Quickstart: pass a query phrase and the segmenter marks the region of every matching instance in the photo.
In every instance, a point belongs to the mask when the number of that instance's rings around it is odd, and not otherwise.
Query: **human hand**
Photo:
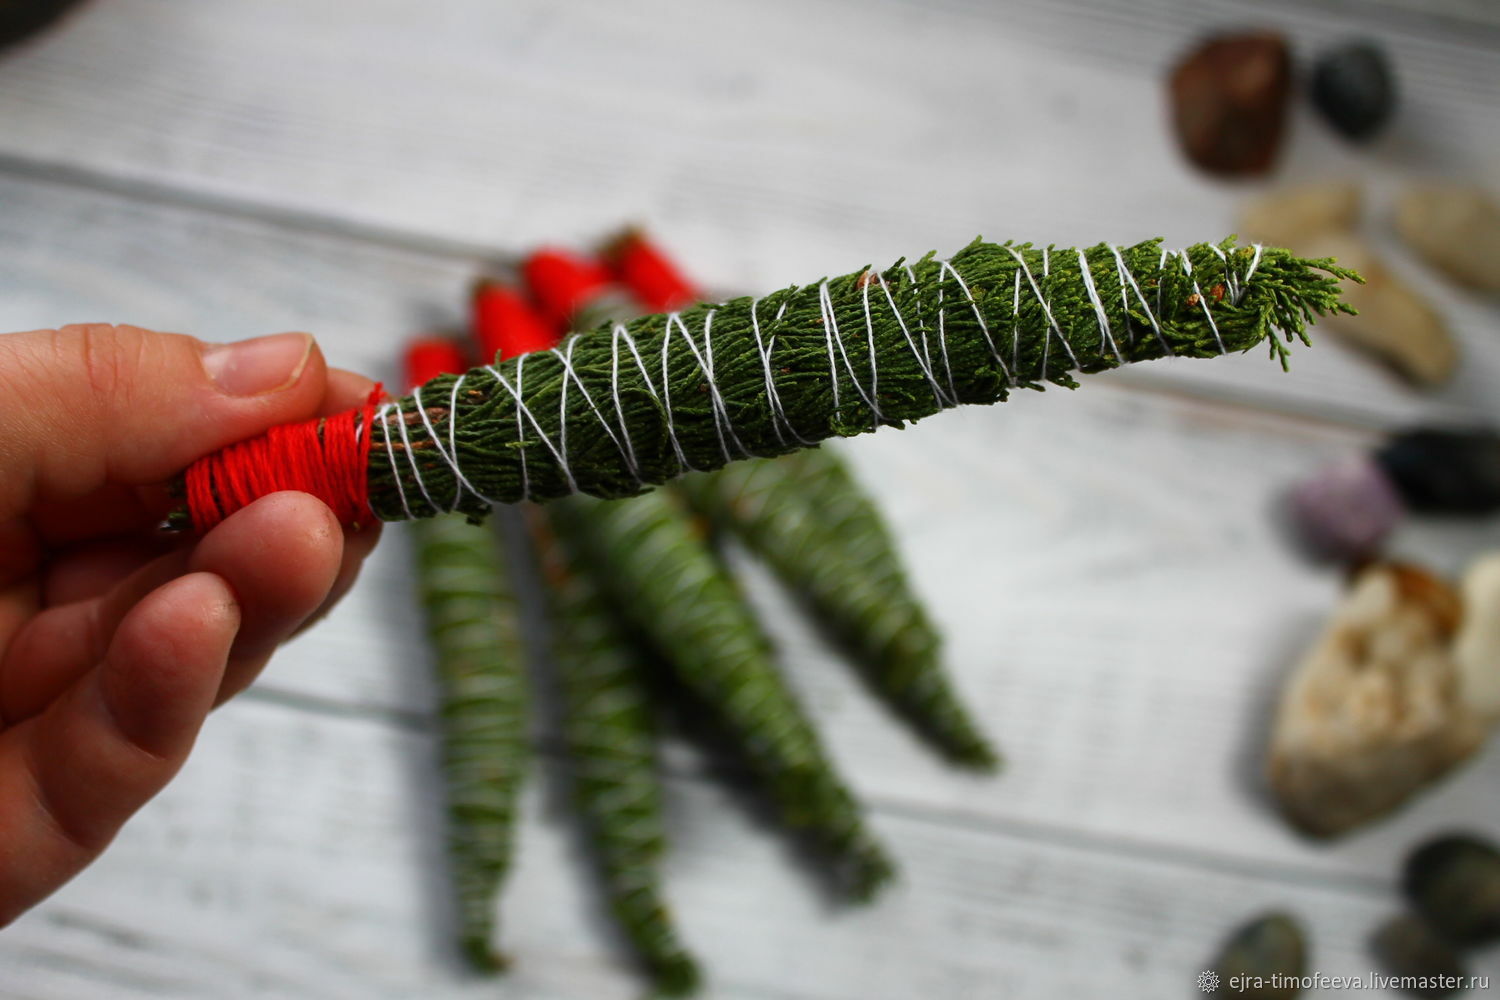
[[[379,535],[375,526],[346,534],[322,501],[288,491],[263,498],[196,539],[163,535],[154,528],[173,503],[161,483],[204,454],[277,425],[360,406],[372,387],[364,377],[328,368],[310,335],[286,334],[225,346],[135,328],[94,325],[0,336],[0,928],[55,890],[96,857],[128,817],[160,790],[182,765],[208,710],[249,685],[278,645],[333,604],[349,587]]]

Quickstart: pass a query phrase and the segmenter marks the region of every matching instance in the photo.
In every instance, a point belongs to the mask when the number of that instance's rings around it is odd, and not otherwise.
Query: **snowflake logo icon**
[[[1213,993],[1217,992],[1220,985],[1220,976],[1214,971],[1208,970],[1199,973],[1196,979],[1197,985],[1202,992],[1207,993]]]

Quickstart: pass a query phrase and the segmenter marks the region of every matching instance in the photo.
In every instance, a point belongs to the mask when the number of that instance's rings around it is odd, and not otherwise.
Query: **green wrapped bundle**
[[[447,787],[449,855],[459,912],[459,935],[464,953],[477,968],[494,971],[505,964],[493,944],[497,896],[511,859],[518,792],[528,766],[528,685],[516,598],[494,533],[452,515],[412,524],[417,554],[417,578],[435,656],[440,692],[441,757]]]
[[[612,912],[661,994],[680,997],[696,990],[700,977],[696,963],[681,944],[658,886],[658,866],[666,848],[652,711],[636,649],[588,572],[537,516],[534,531],[542,565],[550,611],[553,656],[562,703],[563,733],[572,768],[576,804],[588,829]]]
[[[894,874],[890,860],[865,827],[860,808],[825,756],[816,733],[774,665],[769,645],[736,587],[673,494],[657,492],[628,503],[603,503],[579,496],[552,506],[553,522],[601,577],[615,603],[664,653],[678,679],[717,714],[767,790],[785,824],[820,841],[836,861],[835,877],[856,898],[868,898]]]
[[[378,518],[397,521],[452,510],[483,518],[493,503],[551,499],[578,491],[607,499],[634,495],[693,470],[712,470],[741,458],[782,455],[827,438],[905,424],[955,405],[1002,402],[1014,389],[1076,384],[1071,373],[1100,371],[1163,356],[1211,357],[1269,343],[1273,356],[1287,354],[1277,332],[1302,338],[1316,315],[1349,310],[1339,299],[1337,277],[1353,277],[1327,260],[1304,260],[1282,249],[1203,244],[1168,253],[1154,240],[1124,248],[1102,244],[1083,250],[974,242],[947,260],[929,256],[880,271],[864,269],[822,282],[631,321],[571,337],[557,348],[428,382],[418,393],[379,408],[368,463],[369,503]]]
[[[692,504],[719,525],[729,528],[768,564],[809,609],[817,622],[831,632],[850,652],[871,687],[953,762],[984,770],[994,770],[998,758],[953,691],[940,659],[941,639],[908,584],[894,543],[878,510],[835,454],[819,447],[775,459],[737,463],[710,474],[685,477],[679,485]]]

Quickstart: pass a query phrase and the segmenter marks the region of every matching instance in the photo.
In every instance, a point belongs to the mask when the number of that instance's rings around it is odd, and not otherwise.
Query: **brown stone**
[[[1277,33],[1229,34],[1208,39],[1182,59],[1171,71],[1170,86],[1172,120],[1179,141],[1187,157],[1206,171],[1226,176],[1263,175],[1274,165],[1283,135],[1291,80],[1291,59],[1285,39]]]

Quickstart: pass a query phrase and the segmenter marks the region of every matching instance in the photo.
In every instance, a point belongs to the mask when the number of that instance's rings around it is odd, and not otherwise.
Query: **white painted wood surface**
[[[90,5],[57,34],[0,60],[0,331],[100,318],[230,338],[294,327],[316,331],[335,363],[383,374],[406,333],[451,319],[479,262],[545,240],[588,240],[629,217],[648,221],[714,285],[758,288],[986,234],[1071,241],[1164,235],[1179,242],[1228,230],[1239,189],[1200,180],[1179,163],[1162,129],[1158,69],[1195,32],[1253,16],[1242,4],[1167,2],[620,4],[368,3],[111,0]],[[1500,753],[1493,751],[1394,820],[1332,846],[1297,839],[1270,813],[1254,780],[1258,729],[1276,680],[1338,592],[1337,579],[1300,561],[1280,536],[1273,508],[1287,483],[1371,440],[1369,429],[1436,412],[1500,416],[1496,307],[1417,275],[1445,295],[1472,363],[1443,395],[1419,400],[1333,347],[1299,353],[1292,375],[1277,376],[1262,357],[1151,366],[845,446],[902,537],[915,580],[946,630],[959,683],[1002,742],[1010,767],[994,782],[949,775],[882,717],[760,572],[748,571],[790,673],[908,872],[902,888],[868,912],[833,911],[815,896],[780,842],[726,803],[688,752],[673,752],[671,893],[722,997],[1183,997],[1224,932],[1266,906],[1295,908],[1313,931],[1316,969],[1336,975],[1372,968],[1363,939],[1392,908],[1395,865],[1415,839],[1449,826],[1500,829]],[[519,970],[499,985],[466,979],[444,949],[428,683],[397,530],[359,588],[332,619],[284,651],[257,690],[215,717],[187,771],[94,868],[0,937],[0,997],[610,997],[634,992],[557,810],[533,796],[505,924]],[[1299,116],[1285,172],[1367,176],[1378,207],[1413,171],[1497,177],[1497,20],[1482,6],[1385,0],[1359,31],[1384,37],[1397,55],[1410,111],[1397,135],[1359,156]],[[1500,536],[1492,525],[1412,527],[1398,549],[1449,570]],[[1292,30],[1304,51],[1352,30],[1341,4],[1262,5],[1253,17]],[[1500,956],[1477,963],[1500,980]]]

